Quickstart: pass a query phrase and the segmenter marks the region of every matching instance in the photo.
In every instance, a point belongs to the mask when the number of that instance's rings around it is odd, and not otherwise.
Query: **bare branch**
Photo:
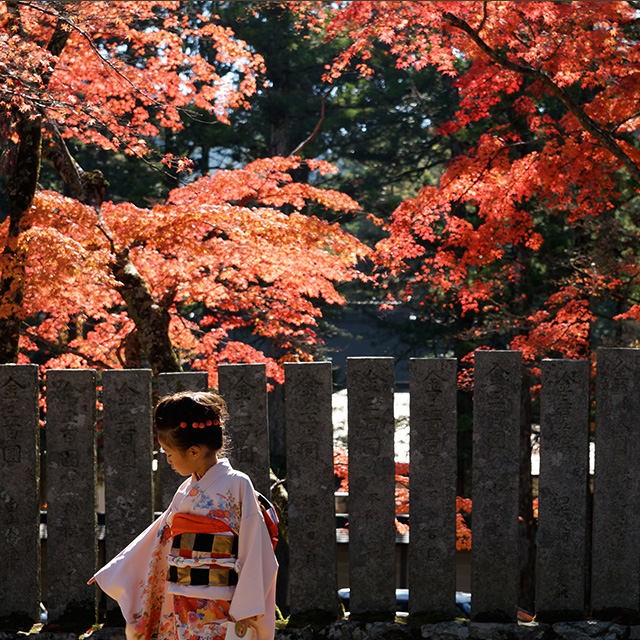
[[[330,88],[322,97],[321,100],[321,111],[320,118],[314,129],[314,131],[289,154],[289,157],[296,156],[314,140],[317,136],[320,130],[322,124],[325,118],[325,101],[331,90]]]

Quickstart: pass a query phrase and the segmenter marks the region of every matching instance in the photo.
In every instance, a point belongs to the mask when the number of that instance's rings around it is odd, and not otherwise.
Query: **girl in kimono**
[[[273,640],[275,628],[275,588],[277,565],[271,540],[249,476],[233,469],[221,454],[224,442],[224,426],[228,416],[225,401],[214,393],[188,391],[164,397],[155,409],[155,425],[160,445],[173,469],[187,478],[177,491],[167,511],[95,575],[94,579],[107,594],[118,601],[126,622],[126,640],[213,640],[238,637]]]

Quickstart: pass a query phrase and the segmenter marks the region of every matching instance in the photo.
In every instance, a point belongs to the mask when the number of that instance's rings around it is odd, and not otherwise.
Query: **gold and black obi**
[[[236,585],[238,577],[236,569],[238,538],[224,521],[214,518],[179,513],[175,515],[171,528],[172,540],[171,554],[167,556],[169,567],[167,580],[178,585],[207,586],[227,587]]]

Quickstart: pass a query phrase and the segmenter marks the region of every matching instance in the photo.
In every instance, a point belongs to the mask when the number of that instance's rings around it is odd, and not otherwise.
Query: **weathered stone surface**
[[[39,617],[40,589],[40,538],[39,534],[40,512],[39,478],[40,472],[38,386],[38,365],[1,365],[0,370],[0,559],[0,616],[18,613],[26,614],[35,622]]]
[[[540,504],[537,535],[537,566],[536,605],[539,612],[549,609],[583,611],[585,606],[584,598],[587,569],[585,557],[587,510],[587,493],[589,466],[589,365],[588,361],[544,360],[542,366],[540,433],[540,465],[539,490]]]
[[[640,395],[637,391],[637,384],[640,377],[640,349],[599,349],[596,388],[596,415],[595,448],[596,454],[593,516],[592,595],[592,609],[596,617],[599,610],[607,608],[626,608],[638,611],[640,599],[640,517],[640,475],[637,470],[640,457]]]
[[[47,453],[47,575],[51,578],[48,582],[47,607],[50,622],[55,622],[72,603],[77,610],[81,603],[88,613],[95,609],[96,589],[85,584],[97,569],[96,469],[96,385],[95,372],[88,370],[49,370],[46,375],[47,395],[47,416],[46,431]]]
[[[472,617],[483,612],[501,611],[515,621],[519,580],[519,550],[518,543],[520,423],[521,389],[521,356],[519,352],[477,351],[475,355],[474,388],[473,467],[472,488],[473,510],[473,556],[471,580],[472,600]]]
[[[410,485],[411,523],[408,571],[408,580],[410,591],[409,612],[443,611],[451,616],[455,615],[456,565],[456,466],[457,418],[456,401],[457,361],[453,359],[420,359],[410,360]]]
[[[168,395],[187,390],[206,391],[208,387],[208,372],[180,372],[178,373],[161,373],[158,377],[158,399]],[[167,462],[165,455],[159,455],[157,478],[155,485],[157,487],[156,504],[159,510],[165,510],[169,505],[177,489],[185,479],[175,472]]]
[[[412,638],[412,628],[406,624],[377,622],[375,623],[368,623],[365,625],[364,632],[365,637],[375,640],[406,640]]]
[[[77,636],[75,634],[66,632],[43,632],[35,634],[29,634],[29,640],[76,640]],[[26,636],[22,636],[23,639]]]
[[[106,529],[105,546],[107,562],[151,523],[153,516],[152,485],[152,458],[153,454],[152,435],[151,370],[111,370],[102,372],[104,413],[105,505],[105,523]]]
[[[270,484],[269,475],[270,463],[266,375],[266,368],[264,364],[235,364],[218,366],[219,392],[228,404],[230,416],[227,432],[231,444],[229,458],[232,465],[237,469],[249,475],[256,489],[268,497],[270,493]]]
[[[276,637],[280,640],[312,640],[317,636],[311,626],[300,629],[284,629],[276,630]]]
[[[421,636],[430,640],[467,640],[470,636],[470,629],[468,621],[453,621],[436,624],[423,625],[421,628]]]
[[[395,538],[394,387],[394,362],[392,358],[347,358],[348,414],[349,491],[349,554],[350,612],[354,614],[377,611],[395,612]]]
[[[587,621],[557,623],[552,626],[554,637],[563,640],[585,640],[588,638],[602,638],[606,640],[622,640],[626,638],[628,633],[629,627],[609,622],[591,620]]]
[[[93,632],[90,636],[91,640],[125,640],[126,636],[124,628],[114,627],[104,627]]]
[[[348,620],[339,620],[333,624],[321,629],[318,635],[329,640],[351,640],[356,629],[361,636],[361,625]],[[281,632],[276,629],[277,636]]]
[[[294,614],[314,609],[338,613],[336,547],[334,495],[332,406],[331,401],[332,382],[330,361],[310,363],[290,363],[285,365],[286,430],[289,548],[289,566],[290,612]]]
[[[514,623],[510,624],[471,622],[469,624],[470,638],[474,640],[508,640],[519,637],[519,625]]]

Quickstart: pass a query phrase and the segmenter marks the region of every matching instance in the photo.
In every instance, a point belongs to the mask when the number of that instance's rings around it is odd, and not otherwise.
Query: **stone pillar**
[[[637,470],[640,457],[640,395],[637,390],[640,377],[640,349],[598,349],[596,391],[595,464],[592,555],[592,610],[595,617],[604,609],[611,608],[638,610],[640,601],[640,518],[640,475]]]
[[[181,372],[179,373],[162,373],[158,375],[158,400],[167,395],[187,390],[204,391],[208,390],[208,372]],[[156,503],[161,511],[167,509],[177,489],[185,479],[173,470],[167,462],[165,454],[158,454],[158,469],[155,486],[157,492]]]
[[[589,365],[588,361],[563,360],[543,360],[542,367],[540,438],[539,513],[537,537],[536,606],[537,613],[562,610],[583,615],[586,577],[587,494],[589,466]]]
[[[518,537],[521,378],[521,352],[497,351],[476,351],[474,370],[474,403],[472,497],[472,615],[500,612],[512,620],[516,619],[519,582],[519,541]]]
[[[347,358],[348,414],[349,491],[349,558],[350,612],[355,616],[369,612],[388,612],[391,616],[395,611],[395,496],[394,425],[394,358]]]
[[[56,622],[62,617],[67,621],[80,622],[83,618],[92,624],[96,608],[96,589],[85,584],[97,569],[96,471],[96,379],[94,370],[49,370],[46,375],[47,420],[46,429],[47,529],[47,567],[48,584],[47,607],[50,622]]]
[[[218,366],[219,392],[228,404],[230,416],[227,432],[230,445],[229,459],[233,467],[249,475],[256,489],[269,499],[270,493],[270,459],[267,402],[266,369],[265,364],[235,364]]]
[[[456,566],[456,538],[457,406],[457,360],[451,359],[411,358],[410,363],[410,513],[409,578],[409,609],[411,613],[438,611],[455,616]]]
[[[105,486],[105,548],[107,561],[112,558],[152,522],[153,516],[152,485],[152,461],[153,457],[151,387],[151,371],[144,369],[108,370],[102,373],[103,399]]]
[[[285,365],[285,408],[287,465],[288,517],[290,548],[290,605],[292,615],[315,609],[337,614],[338,606],[333,459],[332,382],[330,361],[313,363],[289,363]]]
[[[0,615],[4,616],[13,613],[27,614],[34,622],[39,620],[40,592],[40,499],[39,488],[40,470],[38,397],[39,393],[38,365],[1,365],[0,370],[0,559]]]

